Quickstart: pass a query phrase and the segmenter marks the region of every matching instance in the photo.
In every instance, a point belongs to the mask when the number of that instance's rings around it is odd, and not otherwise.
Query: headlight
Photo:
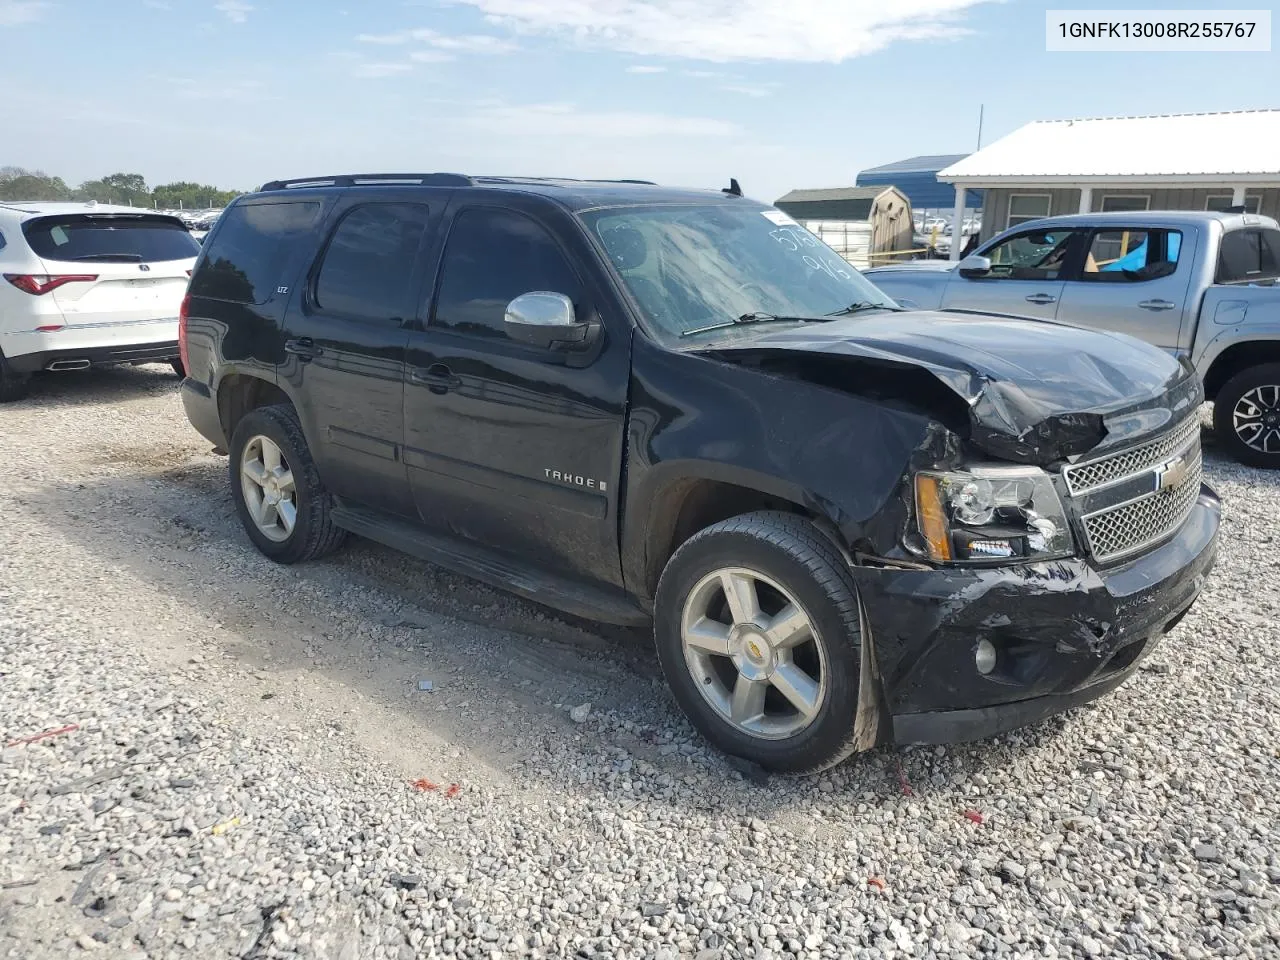
[[[966,472],[920,472],[914,477],[918,529],[930,559],[939,562],[951,562],[1043,560],[1072,554],[1073,542],[1065,511],[1048,475],[1037,468],[1006,467],[976,467]]]

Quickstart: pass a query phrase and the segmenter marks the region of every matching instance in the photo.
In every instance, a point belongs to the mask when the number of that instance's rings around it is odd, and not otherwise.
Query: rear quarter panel
[[[1203,379],[1216,359],[1227,349],[1238,344],[1265,341],[1280,341],[1280,287],[1212,285],[1205,293],[1201,305],[1192,358],[1196,368]]]

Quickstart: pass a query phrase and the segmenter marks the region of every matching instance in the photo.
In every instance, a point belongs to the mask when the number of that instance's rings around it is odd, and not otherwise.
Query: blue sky
[[[272,178],[349,171],[452,170],[460,172],[646,178],[666,183],[718,187],[737,176],[749,195],[771,201],[790,188],[850,184],[859,169],[919,154],[965,152],[975,146],[979,104],[986,104],[986,143],[1033,119],[1279,107],[1277,54],[1046,54],[1044,10],[1085,6],[1084,2],[1009,0],[346,0],[0,0],[0,163],[42,168],[74,182],[119,170],[141,172],[153,183],[187,179],[246,189]],[[1172,5],[1126,0],[1126,8]]]

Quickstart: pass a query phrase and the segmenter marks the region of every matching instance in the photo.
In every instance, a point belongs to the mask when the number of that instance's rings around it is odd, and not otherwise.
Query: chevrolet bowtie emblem
[[[1164,492],[1180,487],[1185,480],[1189,472],[1189,466],[1186,456],[1182,455],[1162,465],[1157,471],[1157,492]]]

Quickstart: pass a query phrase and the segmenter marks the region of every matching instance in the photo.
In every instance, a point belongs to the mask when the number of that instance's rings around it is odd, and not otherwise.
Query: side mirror
[[[545,349],[568,348],[584,344],[587,340],[591,324],[576,319],[573,303],[567,296],[553,292],[539,291],[524,294],[511,301],[505,310],[504,325],[509,336],[514,340]]]
[[[978,278],[989,274],[992,268],[992,262],[987,256],[971,255],[961,260],[958,265],[958,271],[961,276],[968,278]]]

